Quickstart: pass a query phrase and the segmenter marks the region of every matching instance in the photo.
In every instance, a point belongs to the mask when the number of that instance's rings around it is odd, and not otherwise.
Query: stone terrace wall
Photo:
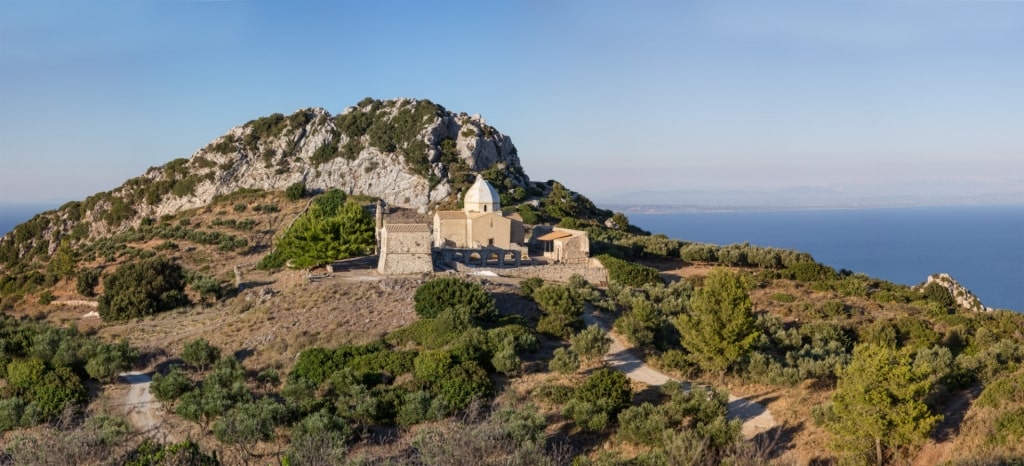
[[[527,278],[537,277],[548,281],[567,282],[572,274],[578,274],[582,276],[589,282],[596,285],[605,285],[608,280],[608,271],[599,265],[591,265],[597,262],[592,260],[590,264],[561,264],[539,265],[526,265],[519,267],[498,268],[494,267],[475,267],[457,263],[451,264],[457,271],[465,273],[488,271],[504,277]]]

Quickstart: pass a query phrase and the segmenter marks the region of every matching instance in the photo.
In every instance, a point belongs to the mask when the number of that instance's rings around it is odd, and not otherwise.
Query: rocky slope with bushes
[[[520,163],[517,150],[511,139],[486,122],[481,116],[452,112],[428,100],[407,99],[381,100],[367,98],[335,115],[322,108],[304,108],[288,116],[279,113],[256,119],[235,127],[186,158],[180,158],[151,169],[110,191],[98,193],[80,202],[73,201],[20,226],[0,240],[0,262],[7,263],[29,254],[54,254],[62,239],[75,240],[118,232],[152,219],[207,205],[216,199],[242,190],[285,191],[289,186],[301,184],[313,192],[336,188],[348,194],[359,194],[382,199],[389,204],[423,212],[438,204],[456,204],[458,193],[473,182],[472,173],[484,172],[503,192],[514,191],[521,199],[532,186]]]

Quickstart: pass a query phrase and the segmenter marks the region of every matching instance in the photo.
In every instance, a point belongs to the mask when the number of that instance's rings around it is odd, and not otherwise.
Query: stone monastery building
[[[463,203],[464,207],[461,211],[436,211],[433,220],[434,247],[463,248],[475,249],[489,247],[504,249],[523,249],[525,241],[525,229],[521,218],[518,213],[504,214],[501,209],[499,194],[481,175],[477,175],[476,181],[466,192]]]

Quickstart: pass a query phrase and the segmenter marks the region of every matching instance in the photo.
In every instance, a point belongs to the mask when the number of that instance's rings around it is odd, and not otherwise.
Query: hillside
[[[322,191],[333,187],[347,193],[380,198],[390,205],[422,212],[438,204],[455,205],[457,193],[473,182],[473,173],[485,173],[500,190],[521,200],[532,185],[519,162],[517,151],[510,138],[485,122],[479,115],[456,114],[428,100],[402,99],[382,101],[368,98],[334,116],[322,108],[301,109],[290,115],[274,114],[239,125],[186,158],[176,159],[127,181],[118,188],[63,205],[55,211],[44,213],[20,226],[0,240],[0,263],[8,265],[26,256],[52,254],[62,239],[76,241],[122,232],[149,219],[155,219],[208,205],[214,199],[241,191],[282,191],[296,183],[303,183],[309,191]]]
[[[509,139],[478,117],[452,113],[427,100],[365,100],[335,116],[320,108],[260,118],[232,129],[191,156],[151,170],[117,188],[36,216],[0,240],[0,464],[213,464],[213,453],[224,464],[808,464],[1002,464],[1023,459],[1024,316],[982,309],[967,289],[940,275],[920,287],[903,286],[818,263],[806,253],[740,244],[723,246],[675,240],[631,227],[626,216],[602,210],[556,181],[530,182]],[[360,252],[327,268],[257,267],[294,223],[325,203],[344,204],[368,221],[367,207],[384,199],[395,223],[427,223],[430,208],[455,206],[478,172],[498,189],[504,210],[518,213],[526,224],[559,225],[588,232],[591,252],[608,272],[608,282],[592,283],[569,273],[555,280],[441,272],[392,277],[376,274],[373,257]],[[110,313],[115,305],[133,312]]]

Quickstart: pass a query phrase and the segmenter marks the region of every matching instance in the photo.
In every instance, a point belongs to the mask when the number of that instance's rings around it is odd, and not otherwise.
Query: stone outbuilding
[[[433,267],[431,251],[431,234],[428,224],[385,224],[380,230],[380,249],[377,272],[386,275],[429,273],[433,272]]]
[[[557,263],[586,263],[589,259],[589,238],[585,231],[554,227],[552,231],[534,238],[543,248],[543,256]]]

